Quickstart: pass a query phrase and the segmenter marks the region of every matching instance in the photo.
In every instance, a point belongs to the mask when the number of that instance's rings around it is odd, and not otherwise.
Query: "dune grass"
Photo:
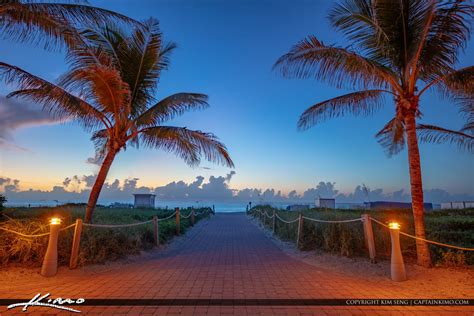
[[[119,259],[129,255],[139,254],[142,250],[148,250],[154,247],[153,224],[149,223],[143,225],[124,228],[111,228],[83,227],[79,256],[79,265],[102,263]],[[12,230],[28,235],[45,233],[49,231],[48,219],[56,215],[63,219],[62,228],[75,222],[76,218],[83,218],[86,206],[80,205],[68,205],[56,207],[26,208],[4,208],[4,215],[0,220],[0,226]],[[26,238],[0,230],[0,265],[16,264],[18,265],[36,267],[41,265],[48,241],[48,236],[35,238]],[[94,215],[94,224],[128,224],[150,220],[155,216],[159,218],[165,218],[175,211],[171,209],[139,209],[98,207]],[[60,232],[58,243],[58,259],[60,265],[67,265],[69,261],[74,228]],[[172,238],[176,232],[175,217],[170,220],[159,222],[159,230],[160,244],[164,243]],[[210,216],[210,208],[195,209],[196,215],[195,222]],[[180,223],[181,234],[185,232],[191,225],[191,220],[181,218]],[[192,209],[182,209],[181,213],[186,216],[190,213]]]
[[[300,249],[306,251],[324,251],[350,257],[357,256],[368,256],[364,241],[363,226],[361,222],[333,224],[304,221],[303,230],[303,236],[300,241]],[[465,209],[463,210],[441,210],[426,213],[425,219],[427,239],[449,244],[465,247],[474,247],[474,209]],[[363,214],[367,214],[384,223],[395,220],[401,224],[401,230],[410,234],[414,234],[414,230],[411,210],[339,210],[312,209],[301,212],[306,217],[328,220],[340,220],[358,218]],[[456,266],[474,265],[474,252],[450,250],[443,247],[431,245],[430,247],[435,265]],[[390,255],[390,236],[387,229],[373,222],[373,228],[378,259],[388,259]],[[277,209],[270,206],[256,206],[250,210],[249,214],[259,219],[267,229],[272,229],[272,220],[260,215],[257,210],[266,211],[271,215],[274,209],[279,216],[289,221],[297,218],[300,212],[295,212]],[[298,222],[287,224],[276,220],[276,235],[283,240],[296,241]],[[414,261],[416,257],[416,249],[414,240],[401,235],[401,244],[404,257],[407,261]]]

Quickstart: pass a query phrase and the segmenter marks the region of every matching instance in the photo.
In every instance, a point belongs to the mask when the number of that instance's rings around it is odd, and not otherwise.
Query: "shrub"
[[[344,223],[339,224],[321,223],[304,220],[303,231],[303,236],[300,242],[300,249],[305,251],[320,250],[345,256],[367,256],[367,252],[364,239],[363,226],[361,222]],[[474,209],[465,209],[463,210],[445,210],[428,212],[425,217],[427,238],[438,242],[467,247],[474,247]],[[401,225],[403,231],[413,235],[414,230],[411,210],[341,210],[311,209],[300,212],[306,217],[327,220],[341,220],[359,218],[365,213],[384,223],[396,219]],[[474,253],[461,251],[457,252],[450,251],[446,248],[430,245],[434,264],[448,266],[474,265]],[[390,255],[390,235],[388,230],[384,227],[374,223],[373,227],[377,257],[383,259],[388,259]],[[257,218],[263,223],[266,228],[272,229],[272,220],[262,215],[258,211],[270,213],[274,211],[282,218],[288,221],[298,218],[299,213],[295,212],[276,209],[268,206],[257,206],[251,209],[248,214]],[[276,220],[276,234],[280,239],[296,241],[297,235],[298,222],[287,224]],[[413,262],[416,258],[416,247],[414,239],[401,235],[401,246],[405,260]]]
[[[101,263],[122,258],[128,255],[138,254],[142,251],[151,249],[154,245],[153,228],[152,223],[124,228],[104,228],[83,226],[79,256],[79,265]],[[85,205],[68,205],[57,207],[27,208],[6,208],[4,219],[0,219],[0,227],[28,235],[45,233],[49,231],[48,219],[55,215],[63,219],[63,227],[74,223],[77,218],[82,218],[85,211]],[[48,237],[28,238],[0,230],[0,265],[15,263],[24,266],[40,266],[47,247]],[[127,224],[149,220],[156,216],[163,218],[171,215],[174,211],[169,210],[137,209],[126,209],[98,207],[94,215],[94,224]],[[60,265],[67,265],[69,262],[74,229],[71,228],[60,232],[58,243],[58,260]],[[168,241],[175,235],[176,227],[174,217],[169,220],[159,222],[160,238],[161,243]],[[209,216],[210,208],[195,209],[197,214],[195,218],[196,222]],[[180,219],[180,229],[183,234],[191,224],[191,219]],[[182,214],[188,215],[191,209],[182,209]]]
[[[0,214],[2,214],[2,210],[4,209],[4,203],[8,202],[7,201],[6,197],[4,195],[0,194]]]

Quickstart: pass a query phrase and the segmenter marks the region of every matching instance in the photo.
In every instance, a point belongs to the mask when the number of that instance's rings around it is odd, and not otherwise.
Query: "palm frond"
[[[364,91],[354,92],[315,104],[303,112],[298,121],[298,127],[301,131],[307,129],[313,126],[319,122],[329,118],[338,117],[349,113],[355,115],[368,115],[372,114],[381,107],[383,99],[383,94],[388,91],[382,90],[366,90]]]
[[[354,52],[347,49],[334,46],[329,46],[322,43],[315,36],[308,36],[307,38],[293,46],[289,52],[278,59],[274,66],[274,69],[279,69],[283,75],[288,77],[307,78],[313,77],[318,80],[324,80],[338,87],[343,87],[347,85],[351,87],[355,86],[385,88],[391,86],[396,89],[398,86],[394,74],[390,69],[375,61],[366,58]]]
[[[210,105],[207,103],[208,95],[193,93],[177,93],[165,98],[138,116],[135,120],[137,126],[151,126],[158,125],[177,116],[182,114],[187,111],[206,108]]]
[[[392,156],[400,152],[404,148],[405,144],[405,125],[402,119],[395,117],[386,124],[376,135],[376,137],[380,145],[385,149],[387,156],[391,157]]]
[[[190,130],[186,128],[166,126],[157,126],[143,129],[140,133],[140,141],[146,146],[152,148],[158,148],[175,154],[184,160],[189,166],[195,166],[199,164],[202,156],[209,161],[221,164],[230,167],[234,166],[233,162],[230,157],[224,144],[219,141],[213,134]]]
[[[29,12],[39,12],[59,19],[75,25],[80,25],[84,26],[87,25],[96,27],[102,25],[112,23],[127,23],[139,27],[141,24],[137,21],[129,17],[119,13],[109,10],[88,5],[87,6],[87,1],[82,1],[84,4],[76,3],[23,3],[22,5],[26,7]]]
[[[17,2],[12,3],[2,3],[0,7],[0,30],[1,38],[14,41],[27,42],[37,46],[41,45],[46,49],[53,49],[64,44],[71,46],[78,41],[78,33],[68,25],[66,21],[58,19],[41,12],[30,11],[24,4]]]
[[[417,127],[419,138],[422,142],[431,143],[448,143],[456,145],[461,149],[474,153],[474,134],[468,134],[464,132],[447,129],[432,125],[419,124]]]
[[[372,59],[387,66],[391,62],[387,59],[387,55],[381,48],[385,47],[389,40],[389,36],[382,27],[377,20],[377,11],[374,2],[362,0],[345,0],[336,3],[329,13],[329,19],[333,27],[345,34],[350,41],[364,54],[368,56]]]
[[[91,138],[91,140],[94,144],[95,150],[95,157],[96,161],[102,161],[105,157],[107,153],[108,146],[110,142],[109,136],[109,131],[106,129],[102,129],[94,132]]]
[[[474,66],[469,66],[452,72],[447,74],[440,82],[452,93],[456,95],[461,95],[467,96],[474,97]]]
[[[370,0],[343,0],[334,6],[329,17],[333,26],[344,33],[363,55],[393,69],[403,71],[417,53],[423,33],[433,7],[430,1],[422,0],[375,1]]]
[[[457,62],[459,52],[465,48],[470,35],[470,24],[474,11],[472,5],[464,0],[456,0],[452,1],[441,1],[437,2],[433,21],[420,58],[420,79],[427,81],[431,81],[451,71],[451,67]]]
[[[112,114],[117,121],[119,115],[128,115],[130,112],[130,92],[128,84],[122,81],[119,71],[114,68],[98,65],[83,69],[79,69],[69,74],[68,80],[76,85],[82,84],[83,89],[82,91],[90,100],[94,100],[97,107],[103,112]]]
[[[462,106],[471,106],[474,102],[474,65],[456,70],[452,70],[448,73],[435,79],[428,84],[420,91],[419,95],[421,95],[430,88],[434,88],[443,96],[451,99]]]
[[[129,84],[131,92],[132,114],[136,115],[143,112],[147,104],[153,103],[157,85],[160,78],[161,71],[167,68],[169,63],[169,55],[176,46],[173,44],[164,45],[158,21],[153,19],[145,20],[143,28],[136,28],[133,34],[127,40],[127,45],[121,46],[122,49],[117,52],[121,61],[121,72],[124,81]]]
[[[81,35],[85,40],[85,47],[77,46],[68,51],[67,60],[71,65],[71,67],[81,68],[90,65],[93,61],[90,57],[100,57],[104,54],[108,56],[107,65],[112,65],[122,72],[122,67],[121,63],[123,62],[118,54],[119,50],[126,46],[127,36],[125,31],[119,25],[113,24],[106,24],[103,28],[97,29],[85,29],[81,31]]]
[[[41,104],[45,110],[49,112],[54,117],[61,120],[68,119],[78,119],[86,128],[93,128],[102,124],[107,125],[105,115],[89,103],[56,85],[31,74],[20,68],[15,66],[0,62],[0,78],[2,78],[8,83],[17,82],[20,89],[9,94],[8,97],[12,97],[25,98]]]
[[[80,27],[100,25],[104,23],[124,23],[140,25],[137,21],[118,13],[108,10],[90,6],[81,3],[42,3],[27,1],[3,1],[0,5],[0,18],[2,22],[0,26],[0,32],[5,39],[28,42],[38,45],[43,44],[46,49],[51,49],[57,47],[61,47],[63,43],[70,47],[72,47],[83,40],[77,30]]]

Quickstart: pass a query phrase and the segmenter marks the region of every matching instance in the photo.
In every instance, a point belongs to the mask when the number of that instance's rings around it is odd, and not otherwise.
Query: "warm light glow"
[[[400,229],[400,224],[396,222],[390,222],[388,225],[390,229]]]
[[[56,217],[54,217],[50,219],[50,224],[53,225],[57,225],[61,224],[61,219]]]

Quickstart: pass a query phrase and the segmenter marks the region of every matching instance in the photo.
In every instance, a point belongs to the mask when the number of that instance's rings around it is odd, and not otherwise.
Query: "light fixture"
[[[388,225],[390,229],[398,229],[396,230],[400,229],[400,224],[396,222],[390,222]]]
[[[61,220],[61,219],[57,217],[54,217],[50,219],[50,224],[53,225],[60,225],[62,221]]]

